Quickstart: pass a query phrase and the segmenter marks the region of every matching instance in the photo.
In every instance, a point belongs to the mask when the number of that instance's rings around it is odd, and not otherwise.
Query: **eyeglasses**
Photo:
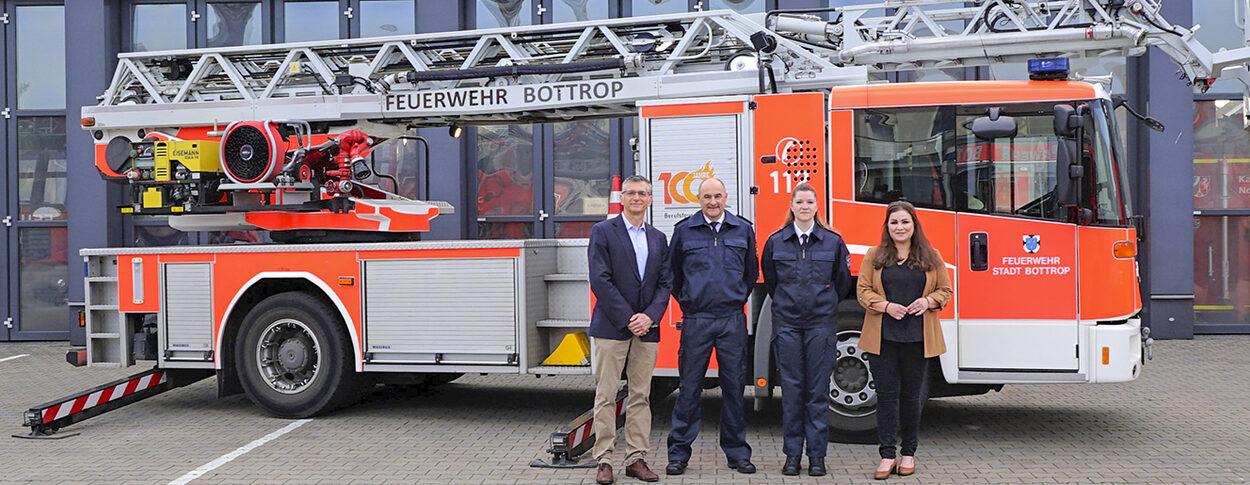
[[[650,191],[640,191],[630,190],[628,191],[623,191],[622,194],[623,196],[630,197],[636,196],[637,197],[646,197],[650,196]]]

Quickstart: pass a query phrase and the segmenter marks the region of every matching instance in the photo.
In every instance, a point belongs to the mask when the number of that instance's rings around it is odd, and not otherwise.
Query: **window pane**
[[[19,270],[20,304],[19,329],[23,331],[65,331],[68,327],[70,315],[67,304],[68,272],[67,229],[62,227],[19,228]]]
[[[66,192],[66,152],[65,117],[20,117],[18,121],[18,183],[20,220],[65,220],[67,216],[65,204]]]
[[[532,24],[532,14],[533,10],[531,0],[477,0],[476,17],[477,28],[489,28],[528,25]]]
[[[534,154],[532,125],[480,126],[477,131],[478,216],[499,215],[528,215],[534,213],[533,201],[534,197]]]
[[[488,222],[478,222],[478,239],[523,239],[532,238],[534,233],[533,223],[516,222],[492,223]]]
[[[236,2],[232,3],[209,3],[207,12],[208,38],[207,47],[217,47],[260,44],[262,40],[261,31],[262,16],[260,3],[251,3]]]
[[[1194,218],[1195,323],[1250,323],[1250,216],[1202,216]]]
[[[60,6],[19,6],[16,10],[16,29],[17,96],[19,109],[65,109],[65,39],[64,8]]]
[[[360,10],[360,37],[366,37],[409,34],[415,34],[414,2],[408,0],[362,0]]]
[[[1194,209],[1250,208],[1250,141],[1243,126],[1243,102],[1239,100],[1212,100],[1195,102],[1194,139],[1194,170],[1193,193]]]
[[[764,12],[765,0],[711,0],[704,3],[706,10],[731,9],[741,13],[755,13]]]
[[[1237,26],[1244,4],[1243,0],[1193,0],[1193,23],[1202,27],[1194,34],[1197,40],[1214,52],[1243,47],[1245,42],[1242,28]],[[1222,92],[1239,93],[1241,90],[1239,81],[1232,79],[1219,80],[1211,86],[1210,92]]]
[[[638,16],[675,13],[688,12],[688,4],[687,0],[632,0],[632,16]]]
[[[190,240],[188,233],[174,229],[168,226],[160,225],[135,225],[133,247],[152,247],[167,246],[188,245]]]
[[[555,229],[556,233],[555,237],[560,238],[588,238],[590,234],[591,229],[595,222],[566,222],[562,223],[555,223]]]
[[[285,2],[284,15],[285,42],[298,42],[320,40],[335,39],[339,38],[339,14],[337,1],[316,1],[312,2]]]
[[[554,124],[554,196],[557,215],[595,215],[607,213],[610,188],[609,120],[594,120]]]
[[[857,200],[887,202],[899,199],[905,199],[919,206],[949,207],[948,190],[945,186],[945,159],[953,159],[955,152],[953,141],[954,109],[949,106],[882,110],[863,110],[856,113],[856,166]]]
[[[566,22],[590,20],[605,19],[609,18],[608,11],[608,2],[593,0],[554,0],[554,4],[553,17],[555,22]]]
[[[186,31],[186,21],[187,15],[185,5],[173,4],[159,4],[157,5],[135,5],[133,15],[132,38],[132,51],[146,51],[184,49],[188,47]]]
[[[419,161],[424,149],[421,142],[412,139],[394,138],[376,146],[371,152],[372,166],[375,170],[374,175],[364,180],[366,183],[411,199],[418,199],[420,186],[424,183],[424,176],[419,172],[420,166]],[[383,177],[378,175],[388,175],[394,179]],[[415,130],[408,133],[415,136]]]

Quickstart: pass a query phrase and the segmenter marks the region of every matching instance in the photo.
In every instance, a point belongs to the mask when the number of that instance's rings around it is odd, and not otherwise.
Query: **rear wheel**
[[[349,403],[361,393],[358,385],[366,379],[359,379],[354,369],[350,339],[338,312],[321,301],[304,292],[292,291],[271,296],[257,304],[244,318],[235,347],[235,358],[241,384],[251,400],[271,415],[287,418],[302,418],[328,411]]]
[[[830,440],[839,442],[868,444],[876,442],[876,426],[877,396],[867,356],[857,348],[860,336],[860,329],[845,329],[837,332],[837,342],[835,355],[836,363],[830,378],[830,395],[829,432]]]

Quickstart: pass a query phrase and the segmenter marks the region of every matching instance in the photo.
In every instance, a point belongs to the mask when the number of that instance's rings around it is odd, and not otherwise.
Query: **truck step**
[[[537,327],[546,328],[587,328],[591,325],[589,320],[563,319],[544,319],[537,322]]]

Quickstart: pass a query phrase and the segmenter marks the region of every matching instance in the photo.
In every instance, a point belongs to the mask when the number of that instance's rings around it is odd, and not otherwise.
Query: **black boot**
[[[809,467],[808,472],[809,476],[824,476],[827,472],[824,462],[824,457],[809,457]]]
[[[782,470],[783,475],[796,476],[800,474],[801,464],[801,457],[796,455],[797,456],[787,456],[784,464]]]

